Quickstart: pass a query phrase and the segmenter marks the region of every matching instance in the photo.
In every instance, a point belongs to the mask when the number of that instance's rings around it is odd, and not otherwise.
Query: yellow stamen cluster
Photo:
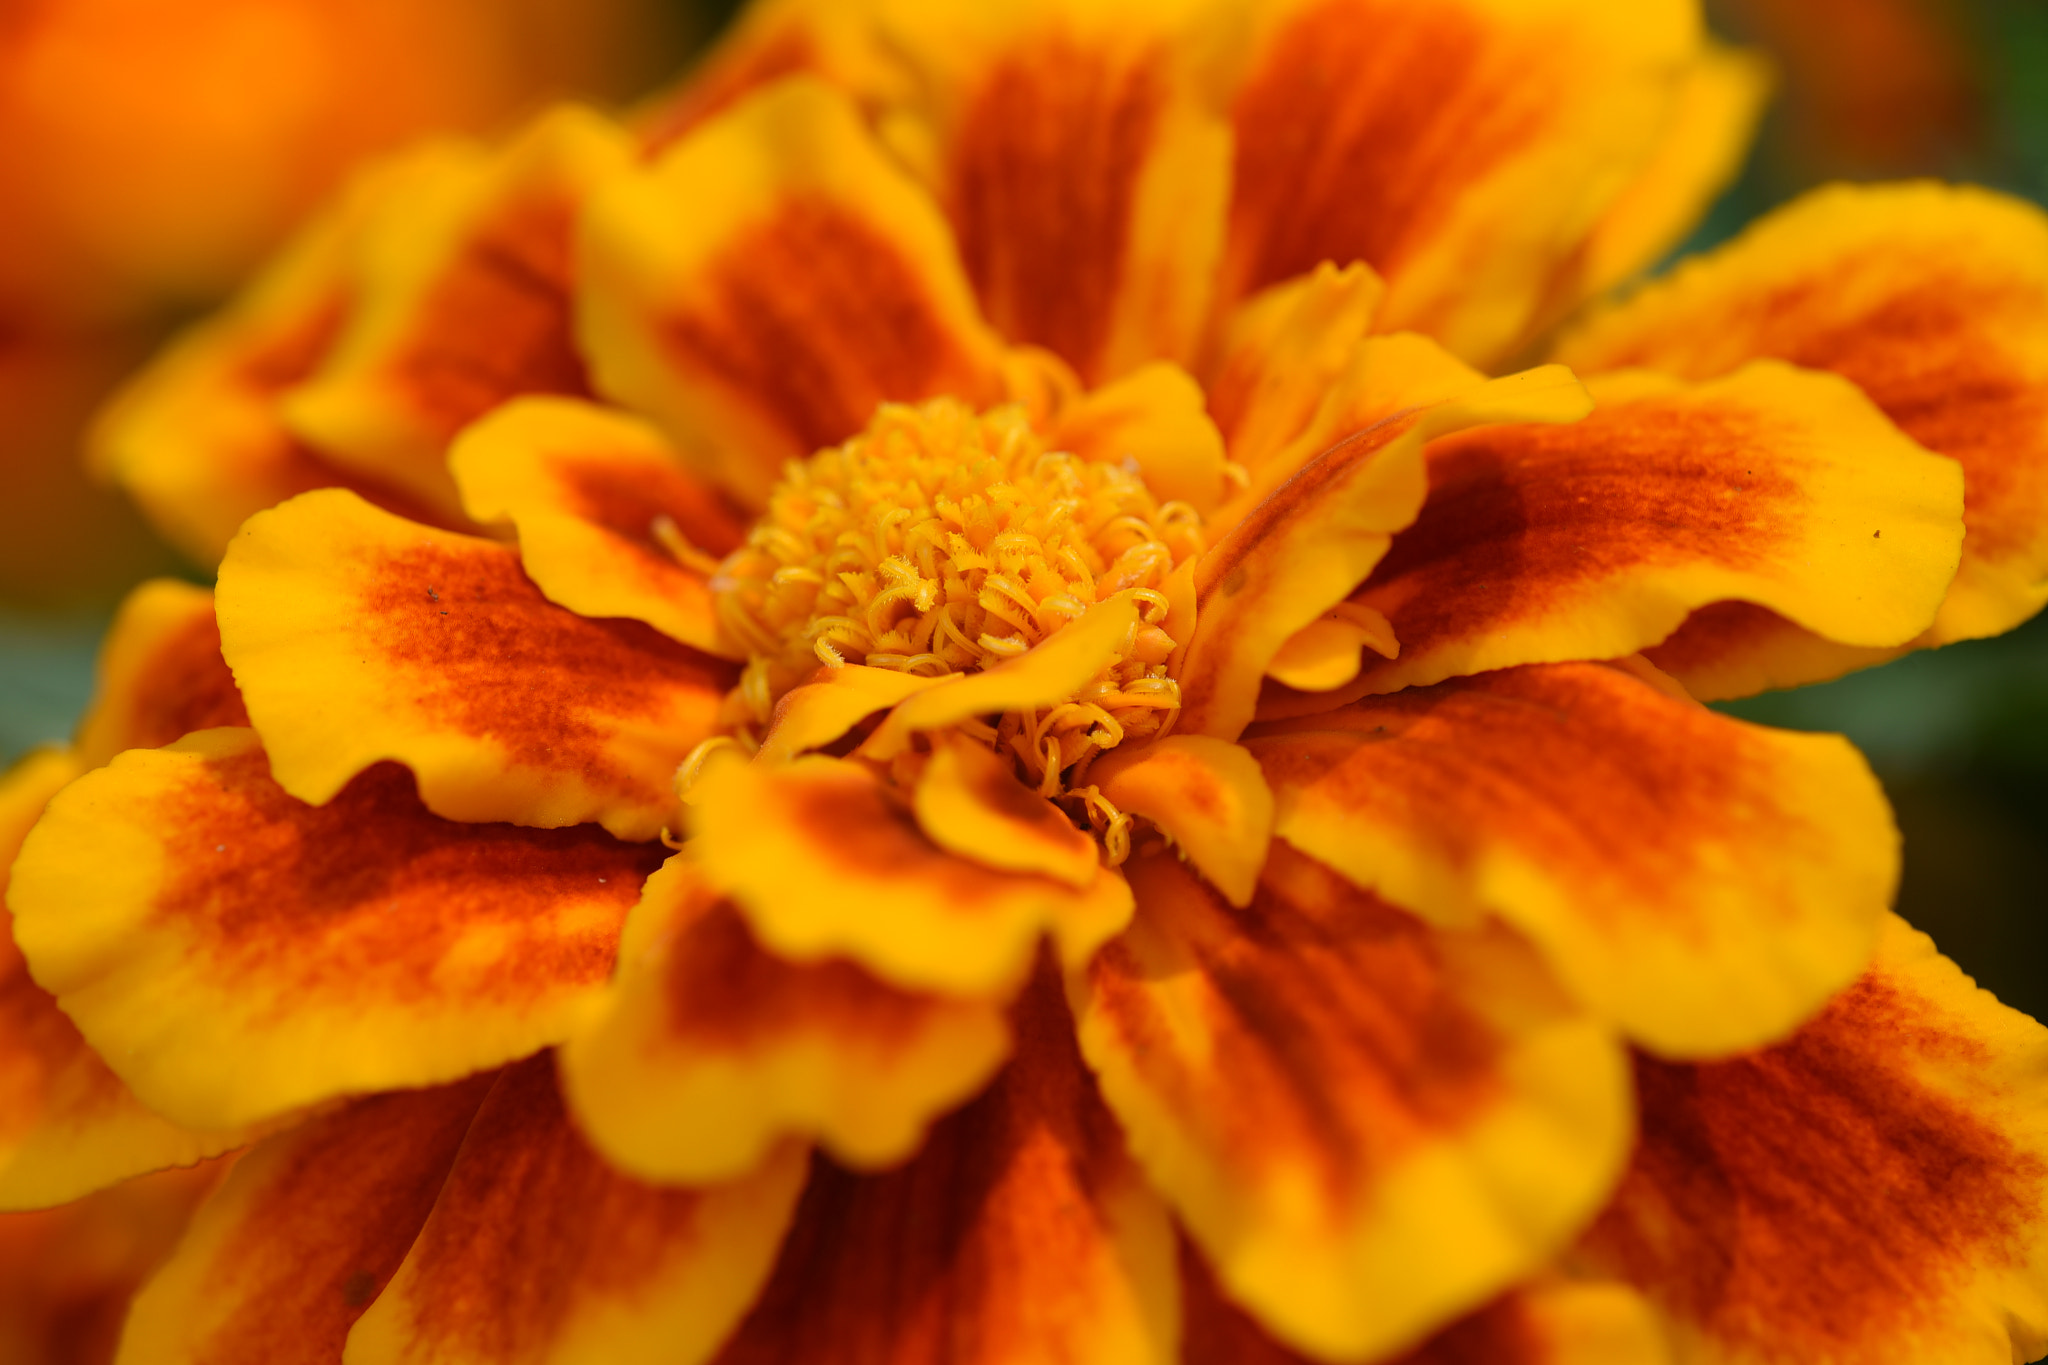
[[[1047,794],[1061,789],[1060,773],[1119,742],[1158,734],[1180,702],[1165,665],[1177,644],[1161,628],[1169,606],[1163,590],[1174,567],[1199,550],[1199,517],[1185,504],[1158,502],[1133,470],[1048,450],[1017,408],[979,414],[951,399],[916,406],[887,405],[864,434],[788,468],[745,544],[726,559],[714,581],[723,626],[751,655],[740,693],[756,721],[765,722],[776,698],[824,665],[863,664],[931,676],[984,669],[1024,653],[1112,594],[1131,591],[1141,605],[1142,622],[1099,675],[1073,696],[1041,712],[1003,716],[986,739],[1011,752]]]

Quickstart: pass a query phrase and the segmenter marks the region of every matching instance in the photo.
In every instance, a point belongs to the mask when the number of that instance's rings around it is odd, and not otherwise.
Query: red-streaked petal
[[[807,78],[796,78],[751,96],[597,198],[582,227],[579,331],[600,391],[652,416],[723,486],[751,503],[760,503],[784,461],[839,443],[864,428],[878,404],[949,394],[979,406],[1001,397],[1000,343],[982,322],[943,219],[925,193],[875,145],[847,99]]]
[[[341,1094],[435,1082],[501,1063],[568,1036],[610,977],[619,928],[661,848],[620,843],[592,828],[552,831],[442,821],[419,805],[405,770],[385,764],[363,774],[324,807],[305,806],[276,787],[251,730],[211,730],[166,749],[132,751],[60,793],[16,862],[11,893],[17,935],[41,985],[55,994],[103,1056],[152,1107],[199,1127],[224,1129]]]
[[[820,1360],[986,1365],[1023,1360],[1054,1360],[1084,1365],[1168,1365],[1177,1359],[1179,1308],[1171,1222],[1125,1151],[1124,1140],[1075,1055],[1071,1023],[1054,983],[1042,976],[1019,1002],[1017,1055],[984,1097],[938,1124],[915,1160],[895,1172],[860,1177],[818,1160],[774,1277],[717,1365],[801,1365]]]
[[[1435,922],[1460,923],[1496,913],[1538,942],[1570,989],[1641,1042],[1673,1056],[1716,1055],[1780,1038],[1862,970],[1898,875],[1898,840],[1882,792],[1858,753],[1840,736],[1796,734],[1742,724],[1603,665],[1571,664],[1500,671],[1257,729],[1243,741],[1263,767],[1278,800],[1277,835]]]
[[[510,521],[517,531],[522,568],[549,599],[586,617],[636,619],[650,624],[671,638],[710,653],[732,656],[736,649],[721,632],[708,580],[718,561],[739,544],[745,528],[738,515],[718,493],[687,472],[669,444],[649,425],[622,413],[569,399],[527,398],[513,401],[463,431],[448,456],[468,514],[481,523]]]
[[[731,1178],[753,1169],[784,1135],[814,1137],[841,1162],[861,1169],[892,1165],[912,1155],[933,1119],[977,1091],[1008,1055],[1010,1040],[1000,1001],[948,998],[900,991],[843,958],[795,964],[761,948],[739,909],[707,886],[701,874],[680,856],[653,877],[628,924],[618,979],[605,1013],[562,1051],[566,1096],[605,1158],[645,1180],[694,1183]]]
[[[49,993],[35,983],[13,939],[13,914],[0,910],[0,1209],[40,1208],[60,1204],[128,1176],[168,1166],[188,1164],[245,1140],[242,1134],[189,1132],[145,1108],[95,1053]],[[10,867],[24,838],[51,797],[83,769],[76,758],[60,750],[44,750],[27,757],[0,780],[0,893],[7,891]]]
[[[212,592],[176,580],[159,578],[140,585],[124,600],[101,649],[95,697],[80,725],[75,749],[86,766],[102,765],[127,748],[158,748],[198,729],[248,725],[247,713],[221,652]]]
[[[1248,905],[1269,848],[1273,825],[1274,799],[1255,760],[1237,744],[1201,735],[1170,735],[1129,753],[1113,753],[1090,769],[1088,776],[1105,799],[1126,813],[1148,819],[1169,836],[1185,856],[1236,908]]]
[[[351,263],[354,305],[332,348],[309,379],[284,396],[283,410],[290,429],[339,466],[394,486],[445,516],[460,519],[461,505],[442,456],[458,429],[510,397],[526,393],[584,394],[589,389],[570,323],[572,229],[582,204],[600,185],[624,171],[632,156],[626,133],[590,111],[565,106],[547,113],[496,155],[474,154],[384,203],[367,219]]]
[[[1545,1278],[1517,1288],[1448,1326],[1415,1348],[1388,1360],[1385,1365],[1674,1365],[1657,1317],[1640,1295],[1620,1284],[1581,1283]],[[1181,1260],[1184,1312],[1184,1365],[1310,1365],[1311,1359],[1268,1337],[1253,1318],[1226,1299],[1198,1251],[1183,1240]]]
[[[1905,437],[1852,386],[1833,376],[1761,361],[1727,378],[1694,387],[1640,372],[1591,380],[1596,411],[1572,427],[1491,427],[1433,443],[1428,453],[1430,492],[1416,523],[1402,532],[1352,600],[1385,614],[1401,646],[1398,659],[1368,658],[1346,698],[1522,664],[1621,657],[1659,643],[1699,607],[1736,597],[1770,606],[1831,639],[1860,646],[1897,646],[1923,630],[1943,598],[1961,545],[1961,482],[1954,464],[1929,454]]]
[[[1251,721],[1264,672],[1289,638],[1331,609],[1371,573],[1397,532],[1412,522],[1423,503],[1425,480],[1424,446],[1432,438],[1495,422],[1574,422],[1590,407],[1583,386],[1560,367],[1547,367],[1470,388],[1422,407],[1394,407],[1372,425],[1355,428],[1306,462],[1241,517],[1197,562],[1195,631],[1176,673],[1182,699],[1179,730],[1231,740]],[[1326,411],[1349,393],[1333,394],[1315,431],[1332,424]]]
[[[1757,1055],[1690,1067],[1638,1059],[1643,1134],[1632,1165],[1612,1206],[1588,1236],[1581,1254],[1634,1282],[1658,1305],[1689,1359],[1721,1365],[1758,1365],[1787,1360],[1834,1365],[1885,1359],[2003,1362],[2037,1358],[2048,1346],[2048,1240],[2041,1215],[2048,1182],[2048,1031],[1979,990],[1923,936],[1889,916],[1872,969],[1789,1041]]]
[[[1114,872],[1102,869],[1084,890],[1045,876],[1000,872],[946,851],[930,839],[865,764],[812,755],[781,766],[733,764],[707,772],[692,794],[691,825],[697,855],[711,884],[737,901],[765,947],[801,962],[842,954],[901,988],[972,997],[1001,994],[1021,978],[1047,931],[1056,935],[1067,958],[1080,959],[1121,928],[1130,914],[1129,890]]]
[[[1593,368],[1641,364],[1698,379],[1728,372],[1757,355],[1845,375],[1922,446],[1959,461],[1966,477],[1964,564],[1925,643],[1938,644],[2007,630],[2048,603],[2048,338],[2048,222],[2037,208],[1983,190],[1915,184],[1821,190],[1762,220],[1735,242],[1689,264],[1590,322],[1560,346],[1572,364]],[[1865,660],[1848,657],[1831,670],[1794,678],[1772,669],[1772,640],[1729,639],[1716,672],[1698,669],[1717,695],[1778,683],[1829,677]]]
[[[992,323],[1010,340],[1045,347],[1070,363],[1085,382],[1098,385],[1155,358],[1189,364],[1201,339],[1222,238],[1230,141],[1190,38],[1205,35],[1203,6],[1183,0],[1156,0],[1110,8],[1080,0],[1017,0],[968,6],[901,0],[884,9],[887,38],[907,54],[926,98],[918,148],[958,236],[963,262]]]
[[[1131,1139],[1131,1149],[1235,1296],[1276,1336],[1330,1359],[1375,1359],[1404,1347],[1549,1262],[1602,1203],[1625,1159],[1630,1126],[1625,1058],[1610,1034],[1567,1002],[1530,948],[1501,928],[1462,933],[1433,930],[1278,843],[1250,910],[1233,911],[1168,853],[1139,854],[1127,865],[1140,901],[1139,919],[1074,980],[1082,1048]]]
[[[175,1255],[138,1295],[123,1334],[121,1365],[210,1365],[214,1362],[262,1361],[266,1365],[329,1365],[340,1357],[350,1327],[389,1281],[425,1221],[477,1109],[496,1078],[487,1074],[444,1087],[371,1097],[270,1140],[240,1159],[221,1188],[202,1206]]]
[[[361,176],[339,203],[309,227],[227,310],[190,330],[129,382],[104,409],[86,439],[93,470],[129,491],[164,537],[203,564],[217,563],[242,521],[263,508],[317,487],[346,486],[413,516],[413,505],[390,486],[333,466],[286,429],[278,408],[279,396],[312,373],[327,355],[357,300],[347,265],[369,215],[445,172],[462,153],[444,144],[433,144]]]
[[[460,1360],[465,1365],[572,1365],[688,1365],[708,1359],[753,1302],[770,1271],[804,1182],[807,1153],[792,1143],[731,1183],[700,1189],[665,1189],[642,1184],[608,1166],[573,1127],[557,1093],[554,1058],[545,1053],[504,1071],[477,1113],[432,1210],[401,1266],[347,1336],[348,1365]]]
[[[1589,5],[1578,0],[1451,0],[1422,6],[1398,0],[1294,0],[1261,13],[1234,113],[1236,156],[1224,297],[1236,297],[1313,269],[1321,262],[1365,261],[1387,281],[1379,328],[1423,330],[1470,359],[1493,360],[1530,324],[1556,270],[1572,255],[1631,171],[1648,156],[1698,42],[1694,7],[1674,0]]]
[[[650,838],[673,819],[672,774],[694,746],[711,734],[732,667],[673,642],[637,621],[589,620],[550,602],[522,571],[515,549],[471,537],[435,531],[378,511],[344,491],[306,494],[249,522],[224,563],[216,596],[224,647],[280,784],[303,801],[325,802],[372,762],[393,758],[413,768],[426,806],[446,818],[554,827],[595,820],[621,838]]]

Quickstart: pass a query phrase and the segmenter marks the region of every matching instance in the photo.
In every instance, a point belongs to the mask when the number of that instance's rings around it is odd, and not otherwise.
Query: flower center
[[[1095,678],[1069,697],[1041,711],[1003,715],[984,739],[1015,754],[1032,781],[1050,794],[1061,787],[1057,774],[1109,747],[1156,736],[1180,704],[1167,664],[1177,644],[1161,627],[1169,605],[1163,589],[1174,567],[1199,551],[1199,515],[1184,503],[1160,503],[1133,470],[1048,449],[1016,407],[978,414],[953,399],[939,399],[917,406],[885,405],[863,435],[788,466],[743,546],[725,560],[714,582],[723,625],[750,653],[740,693],[756,722],[765,724],[777,698],[825,665],[862,664],[929,676],[981,670],[1023,654],[1108,597],[1129,590],[1140,604],[1142,620]]]

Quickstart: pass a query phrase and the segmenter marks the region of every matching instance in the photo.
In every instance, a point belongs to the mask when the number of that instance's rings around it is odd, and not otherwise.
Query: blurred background
[[[0,6],[0,414],[0,765],[69,731],[91,690],[94,647],[120,594],[149,573],[188,572],[119,499],[91,485],[75,459],[80,427],[106,389],[179,324],[203,311],[358,159],[429,129],[499,130],[550,96],[570,92],[616,105],[648,91],[686,63],[735,6],[710,0],[8,0]],[[1869,755],[1894,800],[1907,845],[1900,910],[2006,1001],[2048,1018],[2048,616],[2005,637],[1920,655],[1825,686],[1767,695],[1723,708],[1757,722],[1846,733]],[[1713,24],[1727,38],[1772,55],[1780,93],[1749,163],[1685,250],[1713,245],[1762,212],[1825,180],[1935,176],[1986,183],[2048,205],[2048,5],[2039,0],[1708,0]]]

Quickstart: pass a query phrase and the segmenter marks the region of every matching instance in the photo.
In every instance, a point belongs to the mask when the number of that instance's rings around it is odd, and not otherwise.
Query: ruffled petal
[[[692,1183],[733,1178],[753,1169],[787,1134],[814,1137],[841,1162],[864,1169],[895,1164],[914,1153],[931,1121],[978,1090],[1009,1054],[1010,1038],[1000,1001],[938,997],[898,990],[844,959],[791,963],[761,948],[740,909],[713,891],[686,858],[678,857],[653,877],[627,925],[618,980],[604,1014],[561,1052],[565,1090],[577,1117],[606,1159],[645,1180]]]
[[[753,1302],[770,1271],[808,1169],[804,1149],[791,1143],[741,1179],[705,1189],[665,1189],[642,1184],[610,1167],[577,1132],[557,1095],[554,1058],[544,1053],[504,1071],[478,1111],[431,1212],[400,1267],[347,1336],[347,1365],[421,1365],[434,1361],[481,1365],[690,1365],[707,1360]]]
[[[1709,1365],[1760,1365],[1787,1360],[1836,1365],[1890,1358],[1951,1365],[2028,1360],[2048,1351],[2048,1234],[2041,1216],[2048,1178],[2048,1030],[1979,990],[1923,936],[1890,915],[1870,971],[1790,1040],[1755,1056],[1690,1066],[1638,1059],[1643,1132],[1629,1174],[1579,1254],[1635,1283],[1658,1305],[1687,1360]]]
[[[373,762],[393,758],[412,767],[428,808],[447,818],[554,827],[595,820],[621,838],[650,838],[674,818],[673,773],[695,745],[711,735],[733,669],[632,621],[586,619],[549,602],[521,570],[516,550],[481,539],[435,531],[378,511],[346,492],[324,491],[302,496],[249,522],[222,566],[217,605],[225,650],[282,787],[302,800],[322,803]]]
[[[95,1053],[49,993],[35,983],[12,935],[13,914],[0,910],[0,1209],[40,1208],[60,1204],[131,1175],[196,1161],[246,1140],[241,1133],[198,1133],[176,1126],[144,1107]],[[10,868],[22,841],[52,796],[83,771],[78,759],[57,749],[31,754],[0,780],[0,894],[7,891]]]
[[[1185,857],[1238,909],[1248,905],[1267,854],[1273,827],[1274,799],[1255,760],[1237,744],[1199,735],[1169,735],[1128,754],[1113,753],[1088,772],[1103,797],[1127,814],[1145,818],[1170,837]]]
[[[1625,1286],[1609,1283],[1578,1283],[1545,1278],[1517,1288],[1446,1327],[1415,1348],[1388,1360],[1385,1365],[1673,1365],[1657,1315],[1640,1295]],[[1310,1365],[1311,1359],[1277,1342],[1226,1298],[1197,1251],[1183,1240],[1181,1260],[1184,1310],[1184,1365]]]
[[[1224,295],[1232,299],[1313,269],[1321,262],[1365,261],[1388,282],[1379,329],[1424,331],[1475,362],[1498,359],[1530,324],[1559,266],[1570,258],[1629,176],[1649,156],[1699,42],[1696,8],[1679,0],[1588,4],[1575,0],[1457,0],[1420,6],[1397,0],[1292,0],[1261,13],[1233,109],[1236,155]]]
[[[789,690],[774,706],[770,728],[756,756],[762,762],[779,762],[837,742],[870,716],[890,709],[912,695],[940,682],[940,678],[900,672],[892,669],[849,664],[834,668],[821,667],[811,681]]]
[[[1063,811],[1016,779],[1013,761],[977,741],[956,735],[937,739],[912,792],[912,812],[922,832],[942,849],[993,869],[1042,875],[1085,891],[1096,879],[1102,867],[1097,845],[1090,833],[1076,827]]]
[[[1575,426],[1490,427],[1434,443],[1428,453],[1430,492],[1418,520],[1400,535],[1352,600],[1385,614],[1400,644],[1398,659],[1369,658],[1347,697],[1522,664],[1621,657],[1659,643],[1698,608],[1726,598],[1762,603],[1837,641],[1868,647],[1899,645],[1923,630],[1943,598],[1961,545],[1961,481],[1954,463],[1932,456],[1907,439],[1852,386],[1833,376],[1760,361],[1724,379],[1693,387],[1642,372],[1591,380],[1597,410]]]
[[[1583,387],[1560,367],[1548,367],[1488,383],[1477,383],[1456,396],[1426,400],[1427,406],[1397,406],[1342,435],[1303,464],[1243,516],[1197,561],[1195,631],[1176,673],[1182,697],[1179,730],[1232,740],[1252,718],[1262,677],[1287,640],[1345,598],[1376,566],[1397,532],[1412,522],[1423,503],[1426,480],[1424,446],[1435,437],[1495,422],[1573,422],[1584,416],[1590,405]],[[1338,422],[1326,412],[1307,439]],[[1326,411],[1351,395],[1349,387],[1325,402]],[[1395,382],[1385,392],[1403,392],[1408,386]],[[1392,358],[1398,347],[1374,350]]]
[[[280,396],[310,375],[327,356],[358,298],[347,268],[368,217],[445,172],[462,154],[447,144],[433,144],[359,177],[338,204],[307,228],[230,306],[176,340],[110,401],[87,436],[87,459],[96,473],[126,489],[167,539],[201,563],[216,563],[247,516],[310,489],[344,485],[408,515],[425,515],[393,487],[332,465],[288,430],[279,411]]]
[[[1040,875],[1001,872],[948,852],[922,831],[912,813],[894,802],[882,781],[862,763],[811,755],[781,766],[734,764],[707,771],[693,791],[690,818],[695,850],[711,884],[737,902],[764,947],[803,963],[843,954],[894,986],[971,997],[999,994],[1020,980],[1046,931],[1054,932],[1066,957],[1079,960],[1124,926],[1131,912],[1130,892],[1117,874],[1102,868],[1086,890]]]
[[[728,502],[685,470],[669,444],[650,426],[623,413],[573,400],[531,398],[515,400],[463,431],[448,456],[468,514],[480,523],[509,521],[517,531],[522,568],[549,599],[585,617],[639,619],[685,645],[732,658],[741,653],[721,632],[709,583],[719,561],[742,541],[745,526]]]
[[[1636,294],[1564,341],[1560,354],[1583,369],[1641,364],[1698,379],[1728,372],[1756,355],[1774,357],[1849,377],[1914,440],[1959,462],[1967,478],[1963,566],[1925,643],[1934,644],[1998,633],[2028,618],[2048,600],[2048,223],[2038,209],[1983,190],[1918,184],[1824,189],[1764,219],[1739,239]],[[1831,676],[1866,660],[1849,655],[1834,667],[1797,676],[1774,662],[1774,642],[1730,635],[1713,664],[1688,657],[1681,676],[1719,695]]]
[[[444,515],[460,519],[462,507],[442,456],[458,429],[510,397],[525,393],[583,394],[589,390],[583,364],[573,345],[570,317],[572,229],[584,200],[630,164],[630,141],[623,130],[590,111],[567,105],[549,112],[494,156],[476,151],[382,205],[368,218],[352,260],[354,304],[330,351],[310,378],[285,396],[283,409],[290,428],[332,462],[397,488]]]
[[[1200,343],[1221,243],[1229,170],[1229,136],[1195,40],[1207,36],[1204,0],[1158,0],[1108,7],[1082,0],[1007,0],[968,7],[923,0],[897,0],[882,7],[886,39],[906,54],[926,98],[914,129],[896,129],[908,155],[924,163],[955,229],[966,270],[991,321],[1009,340],[1044,347],[1068,361],[1087,384],[1100,384],[1157,358],[1188,364]]]
[[[1082,1047],[1151,1181],[1168,1198],[1230,1292],[1276,1336],[1316,1355],[1372,1360],[1406,1346],[1549,1262],[1603,1202],[1626,1158],[1630,1118],[1624,1054],[1606,1030],[1568,1003],[1529,948],[1502,928],[1460,933],[1433,930],[1278,843],[1250,910],[1233,911],[1168,853],[1141,854],[1126,865],[1140,901],[1139,919],[1074,981]]]
[[[248,716],[221,652],[212,592],[174,579],[156,579],[136,587],[123,602],[101,648],[95,696],[80,724],[76,745],[77,756],[88,767],[102,765],[127,748],[158,748],[198,729],[248,725]]]
[[[434,1082],[503,1062],[565,1037],[600,994],[611,970],[619,928],[661,848],[620,843],[593,829],[553,831],[447,823],[420,807],[406,772],[387,764],[364,774],[323,807],[304,806],[275,786],[252,731],[216,729],[161,750],[133,751],[61,792],[16,861],[11,892],[17,935],[41,985],[55,994],[97,1050],[154,1109],[200,1128],[226,1128],[342,1094]]]
[[[371,1097],[263,1143],[239,1161],[222,1187],[202,1206],[176,1253],[135,1299],[123,1336],[117,1365],[199,1365],[220,1361],[263,1361],[267,1365],[329,1365],[340,1358],[350,1327],[388,1283],[427,1217],[463,1138],[495,1077],[484,1074],[446,1087]]]
[[[773,1279],[717,1365],[803,1365],[820,1360],[988,1365],[1024,1360],[1054,1360],[1083,1365],[1168,1365],[1178,1359],[1178,1293],[1171,1222],[1126,1152],[1123,1138],[1074,1054],[1071,1022],[1052,982],[1041,978],[1019,1003],[1017,1056],[982,1098],[938,1124],[915,1160],[897,1171],[862,1177],[818,1160]]]
[[[879,403],[951,395],[978,406],[1002,397],[1000,343],[981,320],[943,218],[924,192],[874,144],[849,101],[809,78],[796,78],[753,95],[596,199],[582,229],[579,329],[600,390],[661,422],[708,475],[752,505],[762,503],[783,462],[844,441],[864,427]]]
[[[1796,734],[1742,724],[1599,664],[1508,669],[1254,730],[1243,742],[1261,764],[1278,800],[1277,835],[1433,922],[1464,923],[1495,913],[1538,942],[1571,990],[1642,1043],[1670,1056],[1710,1056],[1775,1040],[1807,1017],[1862,969],[1898,877],[1898,838],[1881,790],[1860,755],[1840,736]]]
[[[1222,436],[1206,411],[1203,390],[1187,372],[1167,362],[1152,362],[1086,394],[1061,413],[1050,434],[1048,446],[1104,463],[1133,463],[1147,487],[1159,501],[1181,501],[1208,515],[1221,504],[1226,488],[1226,455]]]

